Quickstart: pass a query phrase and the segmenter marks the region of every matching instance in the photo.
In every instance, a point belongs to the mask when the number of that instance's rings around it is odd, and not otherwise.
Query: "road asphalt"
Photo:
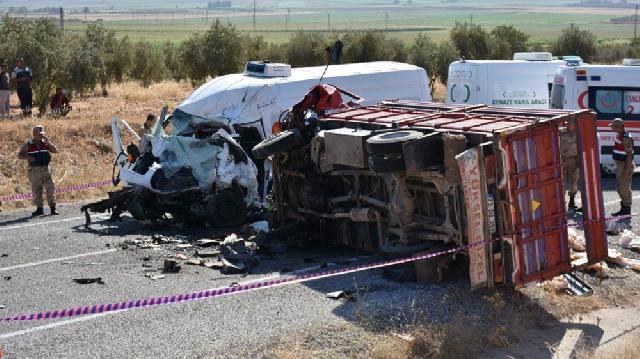
[[[255,291],[226,297],[90,316],[31,322],[0,322],[0,345],[4,351],[4,358],[76,358],[99,357],[103,358],[152,357],[174,358],[195,357],[241,357],[253,348],[264,346],[273,338],[314,326],[354,320],[360,304],[326,298],[325,293],[366,287],[367,302],[382,310],[438,301],[453,291],[463,293],[468,292],[468,281],[462,277],[436,284],[401,283],[385,279],[380,269],[343,276]],[[115,223],[108,222],[105,215],[95,217],[90,229],[86,229],[78,204],[63,204],[59,209],[62,215],[31,218],[26,210],[0,213],[0,317],[58,309],[184,293],[251,281],[325,265],[337,268],[355,263],[364,263],[375,259],[364,254],[336,248],[305,248],[295,249],[263,261],[248,275],[223,275],[219,271],[200,266],[183,265],[180,272],[155,280],[145,277],[146,272],[162,267],[164,258],[175,256],[176,251],[163,248],[142,249],[122,246],[127,240],[144,239],[159,234],[171,238],[209,238],[210,234],[203,230],[168,227],[156,229],[143,226],[128,216]],[[613,180],[604,180],[604,195],[608,213],[617,208],[617,197]],[[78,284],[71,279],[101,277],[104,283]],[[640,213],[640,196],[633,210]],[[447,314],[433,311],[433,315],[445,318]]]

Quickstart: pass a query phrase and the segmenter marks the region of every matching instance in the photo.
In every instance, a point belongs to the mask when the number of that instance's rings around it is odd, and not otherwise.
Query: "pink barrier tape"
[[[0,322],[17,321],[30,321],[45,320],[69,317],[75,317],[147,307],[157,306],[226,296],[240,293],[292,284],[305,282],[369,270],[376,269],[437,257],[443,255],[457,253],[476,246],[484,245],[488,243],[501,240],[502,238],[493,239],[432,253],[403,258],[347,267],[330,271],[297,275],[288,277],[248,283],[232,287],[222,287],[201,291],[168,296],[155,297],[105,304],[97,304],[81,307],[53,310],[37,313],[22,314],[11,317],[0,318]],[[606,220],[614,219],[615,221],[632,217],[639,214],[611,217]],[[568,227],[576,224],[566,224],[562,227]]]
[[[138,308],[156,306],[214,298],[262,289],[271,288],[296,283],[300,283],[352,273],[391,266],[435,257],[447,254],[451,254],[494,241],[499,239],[494,239],[441,251],[410,257],[348,267],[329,271],[307,274],[296,275],[289,277],[254,282],[231,287],[222,287],[201,291],[168,296],[153,297],[144,299],[126,301],[107,304],[97,304],[81,307],[53,310],[37,313],[23,314],[10,317],[0,318],[0,321],[31,321],[73,317],[120,311]]]
[[[106,186],[112,184],[112,180],[107,180],[103,181],[95,182],[85,184],[75,185],[59,188],[54,191],[57,193],[64,193],[95,188]],[[16,201],[27,200],[32,198],[32,193],[24,193],[23,194],[19,194],[0,196],[0,202],[11,202]]]

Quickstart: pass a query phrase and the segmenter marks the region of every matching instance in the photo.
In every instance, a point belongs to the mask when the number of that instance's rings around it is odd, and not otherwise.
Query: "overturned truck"
[[[526,109],[501,109],[483,106],[464,106],[406,101],[386,101],[377,106],[341,108],[319,117],[313,107],[293,109],[282,121],[283,132],[260,143],[253,151],[255,157],[270,157],[273,163],[273,195],[279,225],[302,222],[307,234],[317,239],[390,255],[407,255],[463,246],[469,261],[471,284],[475,288],[502,283],[520,285],[553,277],[570,269],[566,208],[564,196],[559,131],[565,122],[574,120],[578,128],[576,136],[580,154],[581,192],[589,259],[594,262],[607,256],[603,203],[600,185],[596,125],[593,113]]]

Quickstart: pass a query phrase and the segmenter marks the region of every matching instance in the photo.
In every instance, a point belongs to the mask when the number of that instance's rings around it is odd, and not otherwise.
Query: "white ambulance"
[[[556,70],[562,66],[569,65],[582,64],[581,58],[573,58],[569,60],[553,60],[551,53],[544,52],[540,53],[514,53],[514,60],[462,60],[451,63],[449,67],[449,75],[447,85],[447,104],[484,104],[492,106],[503,107],[549,108],[549,101],[551,88]]]
[[[555,75],[551,100],[551,109],[591,109],[597,113],[598,131],[600,146],[600,159],[604,174],[615,174],[615,166],[611,156],[615,135],[608,126],[612,119],[619,117],[625,120],[625,127],[631,134],[634,139],[636,148],[634,160],[636,164],[640,163],[640,60],[634,59],[625,59],[622,65],[586,65],[571,67],[561,67]]]

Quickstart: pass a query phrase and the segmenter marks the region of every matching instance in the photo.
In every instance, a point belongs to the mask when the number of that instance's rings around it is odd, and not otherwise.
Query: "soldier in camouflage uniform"
[[[576,131],[576,126],[574,121],[571,120],[566,123],[566,127],[560,130],[560,143],[563,172],[565,187],[568,191],[569,196],[568,211],[580,211],[582,210],[575,205],[575,197],[578,191],[579,169],[577,142]]]
[[[28,176],[31,183],[32,190],[33,202],[36,207],[36,211],[31,214],[35,216],[43,215],[43,189],[46,189],[47,200],[50,210],[51,215],[57,215],[56,206],[55,187],[53,182],[49,165],[51,158],[50,153],[58,153],[56,146],[51,143],[45,134],[43,126],[35,126],[32,130],[33,137],[23,145],[18,155],[19,159],[28,160]]]
[[[632,195],[631,183],[635,167],[634,162],[634,142],[629,132],[625,131],[624,122],[621,118],[616,118],[609,125],[616,134],[612,156],[616,165],[616,187],[621,200],[621,209],[617,212],[613,213],[614,216],[631,215]]]

